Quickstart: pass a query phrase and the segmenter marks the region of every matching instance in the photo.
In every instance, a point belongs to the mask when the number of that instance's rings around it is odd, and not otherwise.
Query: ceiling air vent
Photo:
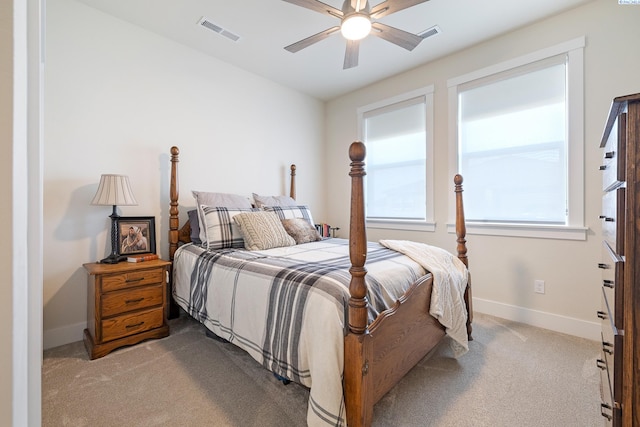
[[[208,19],[203,17],[197,22],[201,26],[215,32],[235,42],[237,42],[240,38],[240,36],[227,30],[224,28],[214,23]]]
[[[441,33],[441,30],[437,25],[418,33],[417,35],[424,39]]]

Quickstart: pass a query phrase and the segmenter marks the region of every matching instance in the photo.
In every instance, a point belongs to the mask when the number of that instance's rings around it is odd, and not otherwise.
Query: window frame
[[[424,98],[426,126],[425,132],[426,154],[425,220],[381,219],[365,218],[367,228],[418,231],[435,231],[434,212],[434,131],[434,86],[430,85],[425,87],[405,93],[373,103],[357,108],[357,138],[365,144],[364,137],[364,124],[365,116],[372,111],[391,108],[396,104],[402,104],[413,99],[422,97]]]
[[[447,81],[449,104],[449,167],[451,177],[459,172],[458,133],[458,101],[459,87],[467,86],[477,80],[491,79],[494,75],[505,73],[515,69],[529,67],[538,62],[547,60],[560,55],[567,55],[567,131],[568,216],[566,225],[553,225],[528,223],[466,222],[467,234],[479,234],[501,236],[526,237],[573,240],[586,240],[588,228],[584,224],[585,181],[584,174],[584,57],[585,37],[580,37],[572,40],[453,78]],[[449,211],[448,232],[455,232],[455,196],[449,194]]]

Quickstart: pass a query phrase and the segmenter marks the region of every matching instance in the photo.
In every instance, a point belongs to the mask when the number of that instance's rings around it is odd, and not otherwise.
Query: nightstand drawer
[[[102,341],[108,341],[146,331],[152,329],[162,327],[164,319],[164,307],[160,307],[141,312],[137,312],[133,314],[127,314],[108,319],[102,320]]]
[[[149,284],[164,283],[164,269],[160,269],[159,268],[147,270],[127,272],[113,275],[105,275],[102,280],[102,292],[106,292]]]
[[[156,306],[161,306],[163,303],[163,284],[148,286],[120,291],[113,292],[103,295],[101,301],[102,302],[101,313],[103,318],[108,317],[135,310]]]

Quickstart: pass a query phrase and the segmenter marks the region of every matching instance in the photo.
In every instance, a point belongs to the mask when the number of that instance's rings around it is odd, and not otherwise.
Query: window
[[[367,152],[366,158],[365,197],[367,223],[368,227],[425,230],[433,230],[432,175],[433,168],[432,147],[433,88],[430,87],[358,109],[360,138],[365,144]]]
[[[450,101],[455,104],[455,125],[456,169],[464,178],[465,214],[470,230],[487,234],[496,234],[577,239],[586,239],[583,215],[584,186],[583,180],[582,83],[582,52],[584,38],[565,45],[539,52],[524,58],[458,79],[450,83]]]
[[[521,68],[516,76],[497,76],[498,80],[459,88],[458,119],[458,147],[459,169],[468,182],[466,187],[468,204],[466,215],[469,221],[560,224],[565,225],[567,221],[566,108],[566,56],[561,56],[550,64],[538,65],[541,69]]]

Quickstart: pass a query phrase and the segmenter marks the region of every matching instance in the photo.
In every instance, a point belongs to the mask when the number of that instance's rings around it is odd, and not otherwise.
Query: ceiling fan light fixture
[[[341,26],[341,34],[348,40],[360,40],[367,36],[370,33],[372,25],[369,16],[361,13],[353,13],[343,19]]]

